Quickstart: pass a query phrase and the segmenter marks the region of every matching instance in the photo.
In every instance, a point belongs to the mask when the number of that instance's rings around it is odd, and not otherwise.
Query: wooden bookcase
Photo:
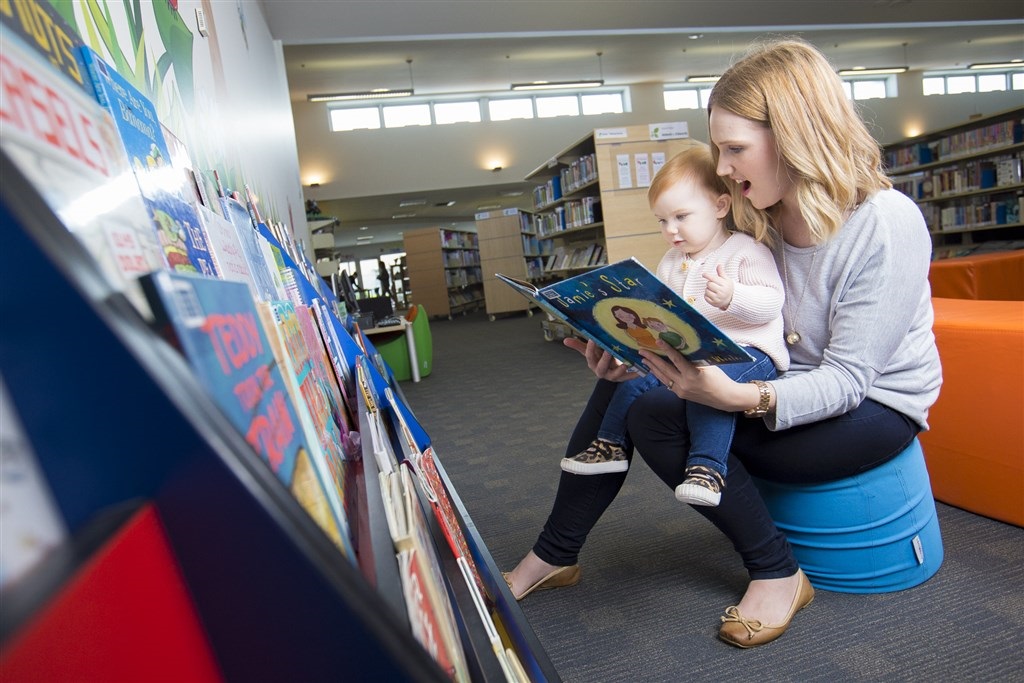
[[[526,311],[530,313],[530,301],[496,278],[494,274],[498,273],[525,280],[535,280],[542,277],[544,260],[541,255],[539,242],[531,215],[518,209],[508,209],[501,212],[483,213],[476,214],[476,221],[486,310],[492,322],[498,314]]]
[[[477,309],[484,303],[482,276],[478,238],[475,232],[442,228],[426,228],[405,232],[404,239],[410,290],[410,305],[422,305],[430,317],[451,317]]]
[[[975,118],[965,123],[920,135],[885,147],[883,160],[896,188],[914,199],[921,209],[933,238],[935,258],[967,254],[980,248],[993,249],[1024,237],[1024,107]]]
[[[538,182],[534,189],[535,225],[542,255],[567,254],[567,262],[560,268],[556,258],[545,260],[545,273],[564,278],[578,270],[634,256],[653,271],[666,250],[659,228],[650,213],[646,195],[650,180],[662,163],[695,142],[680,136],[678,125],[670,123],[628,126],[595,130],[555,155],[527,176],[525,180]],[[596,260],[586,252],[592,246],[601,253]]]

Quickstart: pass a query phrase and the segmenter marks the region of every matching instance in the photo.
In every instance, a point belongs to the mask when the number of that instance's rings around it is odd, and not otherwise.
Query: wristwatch
[[[753,380],[749,383],[756,385],[760,394],[758,405],[744,411],[744,416],[751,418],[760,418],[768,413],[771,396],[771,392],[767,383],[760,380]]]

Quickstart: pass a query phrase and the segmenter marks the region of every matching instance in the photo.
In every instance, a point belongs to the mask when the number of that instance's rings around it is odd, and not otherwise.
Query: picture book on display
[[[4,66],[0,76],[0,144],[4,152],[37,189],[63,224],[92,254],[112,286],[125,294],[138,310],[146,315],[149,307],[136,279],[141,275],[163,267],[164,260],[143,200],[136,185],[110,113],[92,97],[27,44],[5,23],[0,24]],[[36,96],[45,91],[46,97]]]
[[[129,159],[164,254],[164,259],[171,270],[217,276],[216,267],[205,238],[202,225],[189,195],[182,191],[186,188],[182,171],[171,166],[171,156],[153,103],[89,47],[82,46],[81,54],[93,83],[97,100],[111,112],[124,149]]]
[[[161,270],[141,279],[150,300],[158,329],[180,349],[193,368],[200,383],[230,421],[334,543],[355,563],[355,555],[343,506],[334,494],[331,474],[317,444],[310,444],[271,343],[261,325],[257,309],[246,284]]]
[[[680,352],[696,365],[717,365],[754,360],[748,353],[633,257],[539,288],[531,283],[499,274],[495,275],[534,302],[551,316],[564,322],[583,337],[592,341],[621,362],[645,374],[640,349],[661,353],[656,340],[661,339]]]

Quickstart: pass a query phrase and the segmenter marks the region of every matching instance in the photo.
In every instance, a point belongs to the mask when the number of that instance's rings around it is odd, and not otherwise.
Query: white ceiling
[[[416,96],[508,90],[510,82],[603,77],[607,85],[681,81],[687,74],[720,73],[753,39],[769,35],[800,35],[821,48],[837,66],[888,66],[905,63],[915,70],[963,67],[970,63],[1024,57],[1024,2],[1017,0],[284,0],[263,0],[270,33],[282,42],[292,101],[304,101],[309,93],[410,87],[410,60]],[[517,185],[508,183],[492,188],[462,188],[443,193],[416,193],[439,218],[450,219],[449,210],[432,205],[457,198],[467,220],[478,205],[493,203],[499,192]],[[345,215],[353,221],[389,220],[395,203],[374,198],[346,198]],[[395,188],[388,200],[408,197],[409,188]]]

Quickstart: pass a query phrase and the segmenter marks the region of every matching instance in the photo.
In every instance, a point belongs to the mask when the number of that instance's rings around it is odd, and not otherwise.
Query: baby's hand
[[[708,281],[705,293],[705,300],[710,304],[722,310],[726,310],[730,304],[734,293],[734,284],[732,280],[725,276],[724,267],[722,264],[718,264],[715,274],[706,272],[701,275]]]

